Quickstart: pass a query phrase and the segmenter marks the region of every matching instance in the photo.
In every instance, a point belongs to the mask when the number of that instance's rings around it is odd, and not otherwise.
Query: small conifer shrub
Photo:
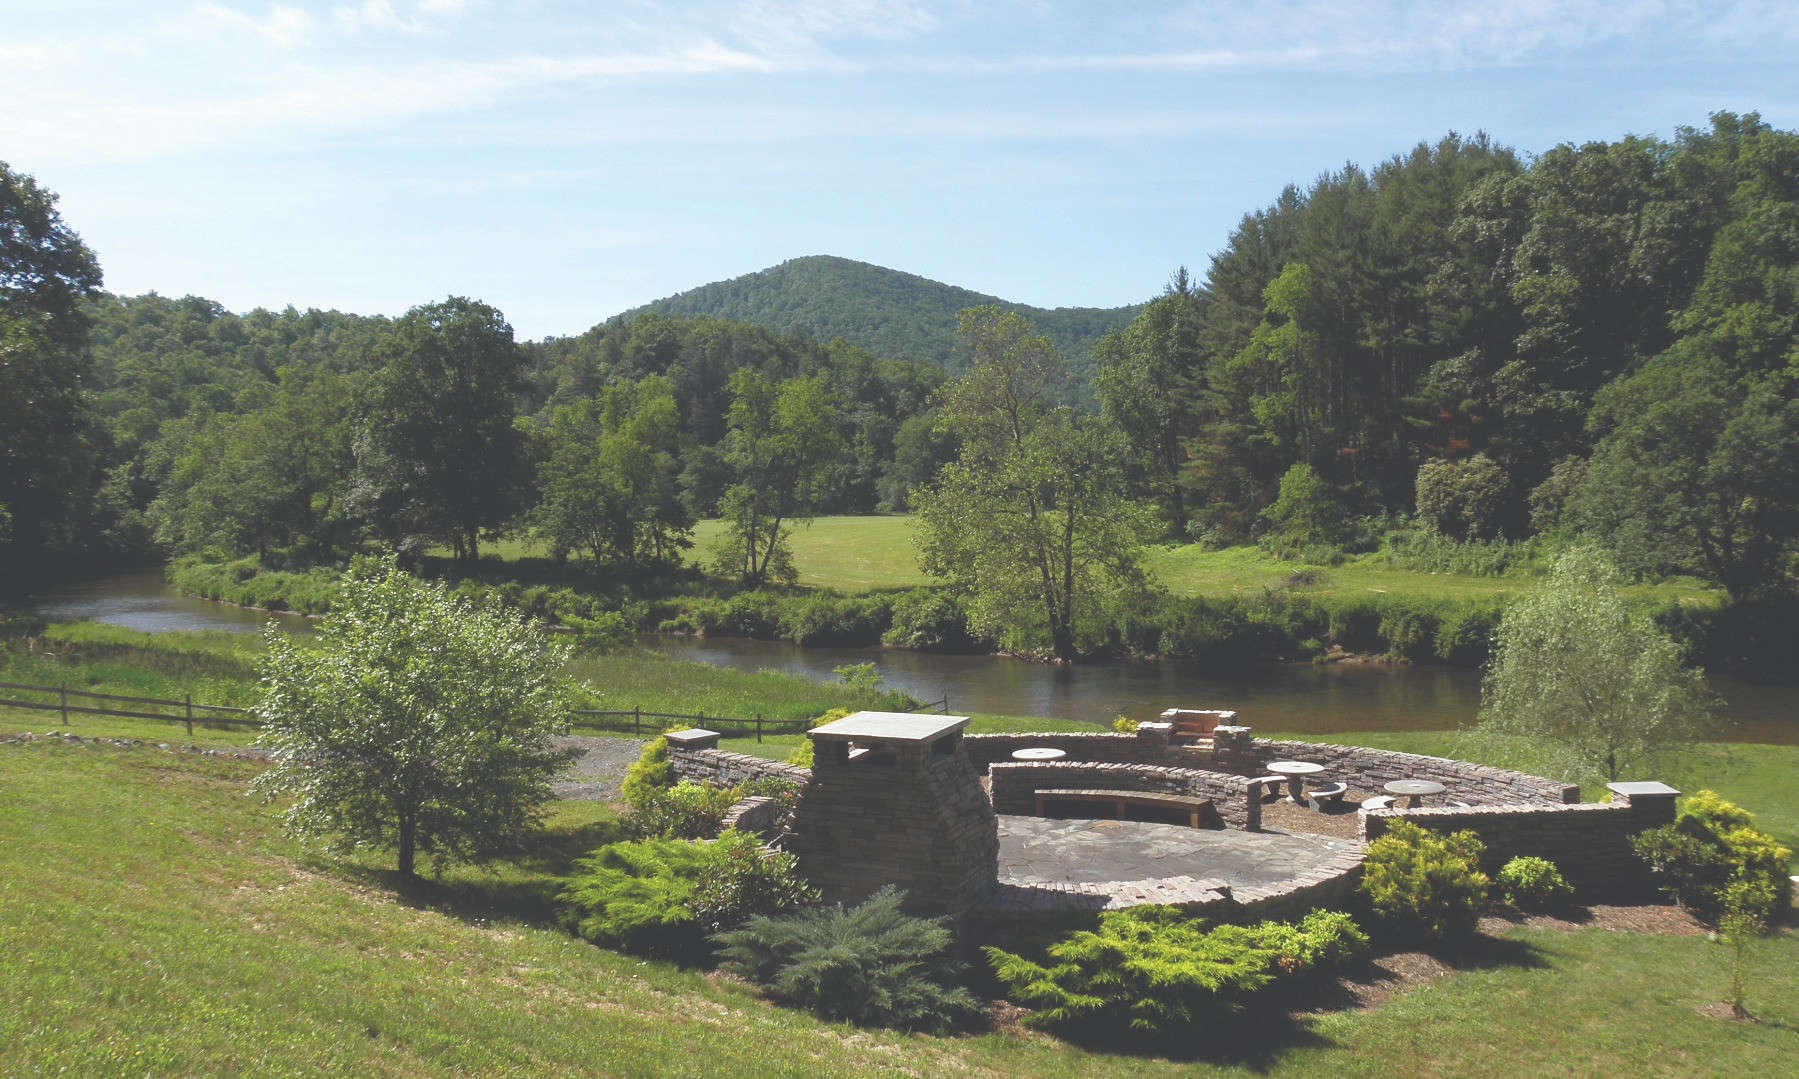
[[[1574,892],[1552,861],[1532,856],[1519,856],[1511,859],[1497,872],[1497,882],[1506,904],[1521,912],[1542,912],[1562,909],[1572,901]]]
[[[943,1030],[972,1015],[976,1002],[958,982],[959,969],[951,952],[951,934],[941,921],[909,915],[901,909],[906,893],[886,886],[860,905],[812,907],[782,917],[754,917],[740,928],[714,935],[724,967],[761,986],[772,999],[808,1009],[825,1018],[912,1030]]]
[[[1465,830],[1446,836],[1404,821],[1397,821],[1367,849],[1362,887],[1375,914],[1391,924],[1419,929],[1429,936],[1440,939],[1469,935],[1475,930],[1491,880],[1477,868],[1484,846],[1474,832]]]

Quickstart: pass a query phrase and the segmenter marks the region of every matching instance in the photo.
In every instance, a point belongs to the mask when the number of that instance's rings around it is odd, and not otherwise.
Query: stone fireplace
[[[923,911],[958,914],[983,898],[996,883],[998,864],[998,821],[962,740],[967,717],[861,711],[808,732],[815,752],[812,774],[796,810],[787,847],[799,858],[799,870],[832,901],[856,903],[888,883],[908,890],[910,906]]]

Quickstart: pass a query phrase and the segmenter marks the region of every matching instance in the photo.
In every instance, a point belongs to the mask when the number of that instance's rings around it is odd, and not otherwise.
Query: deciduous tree
[[[550,782],[567,761],[551,740],[568,727],[568,703],[559,679],[567,650],[496,604],[479,607],[450,597],[443,586],[363,562],[343,583],[341,598],[315,641],[302,642],[271,630],[262,674],[265,698],[256,711],[265,724],[259,744],[275,751],[275,766],[255,779],[255,790],[288,799],[284,821],[296,833],[397,850],[399,873],[413,877],[417,853],[478,861],[510,849],[535,822],[551,795]]]
[[[978,307],[962,314],[961,333],[974,361],[967,375],[948,385],[941,421],[959,428],[961,453],[918,498],[920,562],[925,571],[950,579],[967,594],[970,624],[1025,648],[1047,644],[1057,658],[1074,659],[1080,651],[1082,632],[1097,629],[1108,601],[1121,592],[1146,588],[1138,559],[1143,537],[1153,531],[1154,508],[1127,498],[1123,465],[1129,450],[1118,431],[1102,419],[1077,416],[1070,408],[1048,408],[1049,394],[1062,372],[1048,343],[1015,313]]]
[[[1684,665],[1678,646],[1645,615],[1630,611],[1619,592],[1620,576],[1608,558],[1594,547],[1576,547],[1562,554],[1545,582],[1505,612],[1496,636],[1493,657],[1484,683],[1478,733],[1527,738],[1533,749],[1560,760],[1577,775],[1614,780],[1651,762],[1658,754],[1700,739],[1708,730],[1715,703],[1700,670]]]

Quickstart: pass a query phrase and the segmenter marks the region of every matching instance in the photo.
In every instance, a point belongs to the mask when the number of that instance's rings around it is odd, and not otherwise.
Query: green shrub
[[[1115,733],[1126,734],[1136,734],[1140,726],[1140,721],[1123,714],[1119,714],[1114,717],[1111,723],[1111,728]]]
[[[1495,874],[1504,902],[1517,910],[1527,912],[1552,911],[1565,907],[1573,898],[1573,889],[1551,861],[1534,856],[1519,856],[1511,859]]]
[[[1442,835],[1403,821],[1395,821],[1383,835],[1368,847],[1361,887],[1376,914],[1391,923],[1419,929],[1438,939],[1470,934],[1475,928],[1486,898],[1489,880],[1478,868],[1483,845],[1472,830]]]
[[[941,921],[910,916],[901,911],[904,893],[887,886],[856,907],[813,907],[780,917],[754,917],[740,928],[715,935],[725,967],[759,985],[775,1000],[804,1007],[826,1018],[906,1029],[940,1030],[966,1019],[975,1009],[974,999],[957,983],[958,969],[951,952],[951,934]]]
[[[1383,609],[1377,632],[1386,641],[1387,655],[1393,658],[1423,659],[1433,651],[1439,626],[1436,616],[1432,613],[1400,604],[1395,604]]]
[[[686,840],[650,839],[609,844],[579,862],[558,898],[566,925],[579,935],[595,943],[641,953],[689,955],[704,946],[699,924],[688,904],[697,884],[712,872],[716,859],[709,845]]]
[[[894,596],[891,603],[888,628],[881,638],[887,645],[918,650],[952,652],[969,650],[977,644],[967,625],[966,613],[951,594],[941,589],[919,588]]]
[[[713,862],[687,902],[699,926],[708,933],[737,928],[752,917],[784,914],[817,903],[820,896],[798,873],[795,855],[766,848],[755,836],[733,830],[725,831],[711,847]]]
[[[1793,852],[1753,827],[1753,816],[1706,789],[1686,799],[1674,823],[1639,834],[1632,844],[1677,901],[1703,920],[1714,924],[1726,911],[1726,898],[1767,895],[1768,909],[1757,912],[1766,920],[1792,903],[1792,882],[1786,869]],[[1732,885],[1747,885],[1732,894]]]
[[[1496,531],[1509,493],[1509,481],[1503,469],[1483,452],[1459,460],[1432,459],[1419,466],[1415,479],[1417,517],[1429,528],[1453,538],[1479,540],[1490,538]]]
[[[637,761],[628,767],[621,788],[621,796],[632,807],[644,805],[674,784],[673,766],[668,757],[668,744],[665,737],[659,736],[646,743]]]
[[[640,803],[634,804],[623,823],[632,834],[646,838],[700,839],[715,836],[721,830],[724,818],[738,798],[736,790],[697,783],[683,782],[666,789],[655,790]]]
[[[1140,1034],[1175,1035],[1224,1020],[1269,984],[1338,966],[1365,951],[1369,940],[1346,914],[1316,911],[1298,925],[1268,921],[1254,926],[1224,925],[1212,929],[1170,907],[1140,907],[1101,913],[1098,929],[1075,933],[1047,948],[1048,966],[996,948],[984,949],[997,977],[1016,1001],[1033,1009],[1024,1021],[1031,1025],[1111,1037]]]

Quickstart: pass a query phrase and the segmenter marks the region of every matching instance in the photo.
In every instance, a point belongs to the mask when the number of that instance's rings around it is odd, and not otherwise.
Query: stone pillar
[[[663,736],[672,750],[677,748],[692,751],[718,748],[721,733],[698,728],[691,728],[683,730],[666,732]]]
[[[1168,722],[1145,722],[1138,725],[1136,734],[1137,747],[1146,757],[1155,757],[1168,750],[1172,741],[1173,724]]]
[[[1252,728],[1247,726],[1228,725],[1215,727],[1212,736],[1214,766],[1224,771],[1235,771],[1246,774],[1252,771]]]
[[[1613,794],[1613,802],[1629,806],[1634,820],[1643,831],[1672,823],[1676,815],[1675,801],[1681,792],[1659,781],[1607,783],[1607,789]]]

